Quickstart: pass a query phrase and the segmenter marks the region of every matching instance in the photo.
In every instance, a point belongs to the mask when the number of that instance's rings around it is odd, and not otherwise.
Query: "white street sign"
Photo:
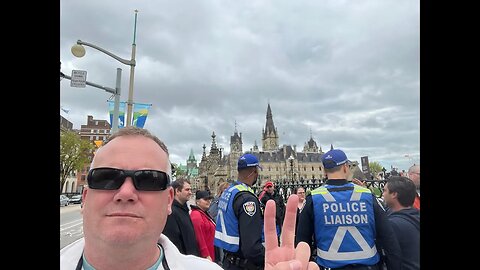
[[[86,87],[86,81],[87,71],[79,70],[72,70],[71,81],[71,87],[75,87],[84,88]]]

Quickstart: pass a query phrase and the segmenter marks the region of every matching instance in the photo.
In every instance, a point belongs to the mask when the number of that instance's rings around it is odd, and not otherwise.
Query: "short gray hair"
[[[156,136],[151,133],[146,129],[140,128],[133,126],[126,126],[128,127],[121,128],[116,132],[110,135],[104,143],[103,145],[105,145],[116,138],[124,136],[142,136],[151,139],[156,142],[167,155],[169,158],[169,154],[168,149],[164,142],[161,140]],[[171,164],[169,159],[168,162],[168,168],[166,173],[171,177],[172,173]]]
[[[104,144],[105,145],[109,142],[118,137],[127,136],[132,136],[137,135],[152,139],[153,140],[166,152],[167,156],[169,156],[169,154],[167,146],[159,138],[152,134],[146,129],[140,128],[133,126],[129,126],[122,128],[108,137]]]

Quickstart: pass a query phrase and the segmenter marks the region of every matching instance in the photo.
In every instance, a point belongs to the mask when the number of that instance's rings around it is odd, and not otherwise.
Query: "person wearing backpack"
[[[383,191],[384,200],[390,209],[390,213],[388,218],[396,235],[399,242],[402,253],[402,269],[411,270],[415,270],[420,269],[420,211],[413,206],[417,194],[416,191],[416,187],[413,181],[406,177],[397,176],[393,176],[388,179]]]

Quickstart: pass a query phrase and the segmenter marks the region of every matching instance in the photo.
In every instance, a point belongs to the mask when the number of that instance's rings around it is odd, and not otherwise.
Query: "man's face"
[[[173,191],[171,187],[161,191],[139,191],[134,187],[131,177],[127,177],[121,187],[116,190],[101,190],[85,188],[83,194],[83,224],[86,243],[123,245],[127,246],[143,241],[152,241],[152,239],[158,239],[165,226],[167,217],[171,212],[171,206],[173,199]],[[168,172],[169,164],[167,155],[155,141],[141,136],[126,136],[116,138],[98,150],[92,164],[92,168],[103,167],[110,167],[128,170],[151,169]]]
[[[191,186],[189,183],[185,182],[184,181],[183,189],[181,190],[177,189],[176,192],[175,196],[178,201],[182,204],[186,203],[191,198],[192,194]]]
[[[384,187],[383,192],[383,196],[384,202],[385,202],[387,206],[392,207],[392,203],[393,201],[396,197],[396,193],[390,193],[388,186],[388,182]]]
[[[408,172],[408,178],[412,180],[417,188],[417,189],[420,188],[420,171],[416,172],[418,171],[411,171],[413,172]]]
[[[268,194],[273,194],[274,192],[274,187],[271,185],[270,184],[267,188],[266,192],[270,193]]]

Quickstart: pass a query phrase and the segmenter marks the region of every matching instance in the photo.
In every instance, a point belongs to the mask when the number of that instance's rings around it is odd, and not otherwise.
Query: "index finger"
[[[264,227],[265,249],[267,250],[271,250],[277,247],[278,247],[278,242],[275,223],[275,214],[276,210],[275,201],[273,200],[268,200],[265,207],[264,216]]]
[[[297,194],[293,194],[288,197],[286,208],[286,212],[282,229],[281,238],[281,246],[289,246],[293,248],[294,246],[295,231],[296,219],[298,203],[299,199]]]

